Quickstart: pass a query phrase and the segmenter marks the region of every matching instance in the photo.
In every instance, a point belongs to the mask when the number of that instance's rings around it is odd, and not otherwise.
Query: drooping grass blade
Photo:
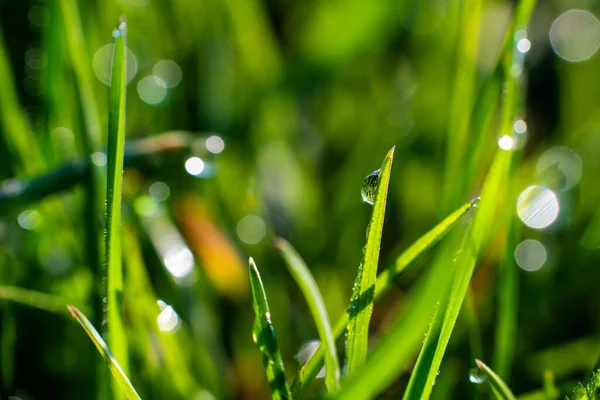
[[[125,133],[126,69],[125,43],[126,37],[126,24],[123,18],[113,33],[115,42],[112,66],[110,93],[109,126],[107,157],[108,170],[107,175],[107,194],[106,198],[107,216],[106,251],[105,255],[107,262],[107,306],[108,342],[113,350],[116,357],[120,360],[124,370],[128,372],[128,348],[122,312],[123,281],[122,256],[121,206],[122,194],[123,166]]]
[[[329,318],[321,294],[313,277],[305,263],[293,247],[284,239],[279,238],[274,241],[274,245],[280,252],[285,260],[289,270],[305,297],[314,320],[318,331],[325,354],[325,361],[326,371],[325,382],[329,392],[336,391],[339,387],[340,371],[338,358]]]
[[[483,373],[491,387],[493,392],[498,400],[516,400],[515,396],[510,389],[502,379],[490,368],[480,360],[476,359],[475,361],[477,365]]]
[[[368,331],[372,312],[375,293],[375,287],[379,257],[380,244],[382,235],[388,188],[394,152],[393,147],[386,156],[380,170],[374,198],[372,215],[367,230],[367,238],[354,287],[349,309],[349,317],[347,343],[347,367],[346,374],[349,376],[365,362],[367,356],[368,338]]]
[[[273,325],[270,318],[270,311],[265,291],[257,268],[254,261],[251,257],[249,260],[249,274],[253,299],[253,305],[256,316],[252,333],[253,339],[263,354],[263,361],[266,371],[267,377],[272,393],[273,399],[292,399],[289,387],[286,379],[284,365],[280,353]]]
[[[106,361],[120,389],[127,399],[141,399],[132,385],[129,379],[117,361],[100,335],[82,312],[75,307],[70,305],[66,306],[73,316],[79,323],[88,335],[105,361]]]
[[[474,207],[479,199],[477,198],[466,203],[449,215],[437,225],[418,239],[407,249],[400,255],[392,265],[387,268],[378,276],[375,289],[375,300],[377,300],[387,293],[392,286],[396,278],[400,275],[422,255],[428,251],[442,239],[472,207]],[[307,363],[301,369],[295,378],[292,385],[292,391],[294,395],[299,394],[316,376],[323,365],[323,361],[324,351],[321,345]],[[348,314],[344,313],[335,325],[333,332],[335,340],[339,339],[345,331],[348,323]]]

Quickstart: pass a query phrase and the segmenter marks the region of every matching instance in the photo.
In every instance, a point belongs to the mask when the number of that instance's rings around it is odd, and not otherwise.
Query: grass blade
[[[409,301],[406,314],[401,317],[397,321],[381,339],[370,353],[368,361],[357,373],[345,380],[336,399],[345,400],[373,399],[392,383],[413,359],[423,341],[423,336],[431,319],[431,312],[434,308],[440,293],[447,290],[452,270],[448,266],[447,260],[456,254],[456,241],[460,239],[459,231],[455,233],[440,251],[427,275],[416,283]],[[466,233],[461,236],[466,237]]]
[[[111,372],[123,393],[127,399],[141,399],[132,385],[129,379],[117,361],[100,335],[82,312],[75,307],[70,305],[66,306],[73,316],[79,323],[88,335],[98,350],[102,357],[107,363]]]
[[[253,329],[253,339],[263,354],[263,361],[272,393],[273,399],[290,399],[292,398],[288,384],[286,379],[284,365],[280,353],[273,325],[270,319],[270,314],[269,307],[265,291],[257,268],[254,261],[251,257],[249,260],[249,274],[253,299],[253,306],[256,317]]]
[[[418,239],[396,259],[395,263],[388,267],[378,276],[375,289],[375,300],[377,300],[387,293],[393,285],[396,278],[400,275],[422,255],[428,251],[442,239],[472,207],[476,205],[479,197],[466,203],[449,215],[437,225]],[[292,387],[292,391],[294,395],[299,394],[316,376],[323,365],[324,352],[323,347],[320,346],[307,363],[301,369],[294,380]],[[344,313],[335,325],[333,333],[335,340],[339,339],[345,331],[348,323],[348,314]]]
[[[106,246],[107,274],[107,304],[108,342],[117,357],[121,362],[124,370],[128,372],[128,356],[127,341],[122,314],[123,279],[122,260],[121,202],[122,194],[123,166],[125,130],[125,101],[126,89],[125,82],[126,64],[125,52],[126,24],[123,18],[113,33],[115,43],[112,66],[110,93],[109,126],[107,157],[108,170],[107,179],[107,225]]]
[[[0,286],[0,300],[4,300],[13,302],[53,313],[61,314],[65,314],[65,306],[68,302],[60,297],[32,290],[24,289],[19,287],[9,286]]]
[[[327,387],[330,392],[339,390],[340,370],[335,343],[329,319],[321,294],[313,277],[305,263],[293,247],[284,239],[279,238],[274,241],[274,245],[280,252],[286,262],[287,266],[306,299],[317,328],[325,354],[326,375],[325,382]]]
[[[393,147],[385,157],[379,174],[372,214],[367,230],[367,239],[354,287],[353,294],[350,302],[347,345],[347,375],[349,376],[359,367],[364,364],[367,355],[368,337],[368,332],[373,306],[376,279],[379,256],[380,244],[382,235],[388,188],[394,152]]]
[[[516,400],[515,396],[510,389],[502,379],[493,371],[485,364],[481,360],[476,359],[475,361],[477,365],[481,370],[489,383],[497,399],[502,400]]]

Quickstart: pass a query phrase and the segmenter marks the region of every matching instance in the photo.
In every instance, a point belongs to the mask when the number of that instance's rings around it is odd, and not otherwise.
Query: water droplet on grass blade
[[[483,374],[479,368],[475,367],[469,371],[469,380],[473,383],[477,384],[481,384],[485,382],[486,380],[485,376]]]
[[[363,201],[373,206],[375,200],[376,192],[379,180],[380,174],[380,170],[378,169],[367,176],[364,180],[361,187],[361,194]]]

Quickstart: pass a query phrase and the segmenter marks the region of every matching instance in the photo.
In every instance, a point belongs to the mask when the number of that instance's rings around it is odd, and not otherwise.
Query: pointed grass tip
[[[113,31],[112,35],[115,39],[120,37],[123,36],[126,31],[126,19],[124,15],[120,15],[119,22]]]
[[[276,237],[272,239],[271,244],[273,248],[278,249],[286,242],[286,240],[280,237]]]
[[[74,317],[78,317],[78,316],[80,313],[80,311],[75,307],[71,305],[68,305],[66,306],[69,311],[73,316]]]
[[[477,364],[478,368],[482,369],[486,366],[481,360],[477,359],[475,359],[475,363]]]
[[[388,158],[392,158],[394,154],[395,150],[395,144],[388,152],[386,156]]]

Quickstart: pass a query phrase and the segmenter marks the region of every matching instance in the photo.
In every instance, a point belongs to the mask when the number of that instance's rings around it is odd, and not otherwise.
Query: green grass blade
[[[79,323],[88,335],[98,350],[102,357],[108,364],[109,368],[122,392],[127,399],[141,399],[132,385],[129,379],[117,361],[100,335],[82,312],[75,307],[70,305],[66,306],[73,316]]]
[[[65,314],[65,306],[68,302],[66,300],[60,297],[32,290],[11,286],[0,286],[0,300],[4,300],[13,302],[53,313]]]
[[[265,291],[257,268],[254,261],[251,257],[249,260],[249,274],[253,299],[253,305],[256,317],[253,329],[253,339],[263,354],[263,360],[272,393],[273,399],[290,399],[292,398],[288,384],[286,379],[284,365],[280,353],[273,325],[271,321],[269,307]]]
[[[381,239],[382,235],[388,188],[394,152],[393,147],[386,156],[381,167],[376,192],[372,215],[367,230],[367,239],[354,287],[353,294],[350,302],[347,344],[347,367],[346,374],[349,376],[366,361],[367,354],[369,325],[372,313]]]
[[[584,386],[580,383],[577,384],[573,391],[571,399],[574,400],[596,400],[600,399],[600,370],[596,370],[598,371],[593,372],[588,384]]]
[[[476,359],[476,363],[483,373],[491,387],[497,399],[502,400],[516,400],[515,396],[510,389],[502,379],[496,373],[480,360]]]
[[[418,239],[396,259],[394,263],[383,271],[377,278],[375,290],[375,300],[379,299],[388,292],[393,285],[396,278],[400,275],[422,255],[428,251],[440,241],[458,222],[470,209],[476,205],[479,197],[466,203],[449,215],[437,225]],[[301,369],[294,380],[292,386],[292,391],[294,395],[299,394],[316,376],[323,365],[324,353],[324,349],[320,346],[310,359]],[[344,313],[340,318],[336,324],[333,333],[335,340],[339,339],[345,331],[348,323],[348,314]]]
[[[327,387],[330,392],[339,390],[340,371],[335,342],[326,308],[321,294],[313,277],[305,263],[293,247],[284,239],[279,238],[274,241],[274,246],[278,249],[285,260],[289,270],[302,292],[308,304],[317,328],[325,354],[325,359],[326,373],[325,382]]]
[[[414,358],[423,341],[423,336],[431,319],[431,312],[434,308],[440,293],[447,290],[452,270],[448,266],[448,262],[456,253],[456,241],[460,239],[459,231],[455,231],[454,235],[447,241],[424,278],[418,281],[412,293],[404,315],[400,318],[395,323],[374,347],[370,354],[367,363],[357,373],[345,380],[340,392],[336,398],[342,400],[358,400],[374,398],[389,386]],[[462,236],[467,237],[464,232]]]
[[[121,361],[124,371],[128,371],[128,358],[127,339],[122,314],[123,279],[122,258],[121,204],[122,196],[123,166],[125,131],[125,104],[126,88],[125,84],[126,72],[125,44],[126,36],[126,24],[123,19],[114,32],[115,43],[112,66],[110,93],[109,127],[107,157],[108,170],[107,179],[107,195],[106,199],[107,209],[106,259],[107,263],[107,306],[108,342],[117,357]]]
[[[82,135],[83,141],[87,148],[88,153],[95,151],[99,151],[102,147],[102,143],[101,126],[96,99],[94,92],[92,73],[93,69],[89,60],[89,54],[87,50],[77,1],[73,0],[60,0],[62,18],[69,55],[77,84],[84,120],[86,127],[86,135]]]

